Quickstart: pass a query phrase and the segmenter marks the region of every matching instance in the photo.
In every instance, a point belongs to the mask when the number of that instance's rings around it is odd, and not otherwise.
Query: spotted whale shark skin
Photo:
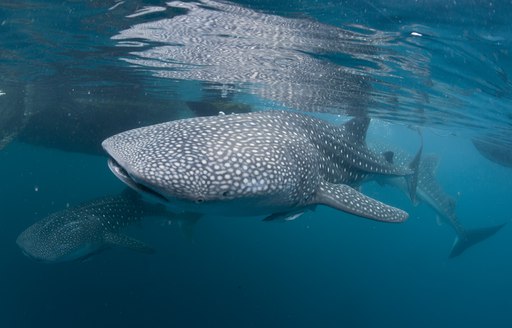
[[[220,115],[213,117],[202,117],[173,121],[122,132],[103,141],[102,146],[109,155],[109,167],[118,178],[131,187],[146,194],[151,194],[171,206],[194,212],[242,216],[267,215],[273,216],[288,215],[292,216],[318,205],[326,205],[336,209],[374,220],[389,222],[401,222],[408,218],[407,213],[366,196],[351,187],[373,174],[382,175],[407,176],[413,173],[411,169],[391,164],[382,155],[371,151],[366,147],[365,140],[369,119],[356,118],[341,126],[331,124],[323,120],[299,113],[284,111],[263,111],[243,114]]]
[[[111,246],[119,246],[146,253],[153,252],[152,248],[139,241],[120,233],[121,229],[140,220],[145,216],[163,216],[170,215],[162,204],[149,204],[142,201],[142,197],[132,190],[128,189],[119,195],[101,197],[61,211],[56,212],[30,226],[19,235],[16,242],[26,256],[38,262],[50,263],[67,262],[85,259]]]

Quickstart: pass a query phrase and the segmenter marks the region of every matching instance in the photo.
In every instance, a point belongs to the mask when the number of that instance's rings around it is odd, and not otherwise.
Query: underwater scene
[[[0,327],[512,327],[512,197],[512,1],[449,0],[303,0],[165,1],[153,0],[0,1],[0,255]]]

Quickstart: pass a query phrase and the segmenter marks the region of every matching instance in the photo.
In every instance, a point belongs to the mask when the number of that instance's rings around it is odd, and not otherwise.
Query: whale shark
[[[412,199],[413,203],[417,204],[423,202],[432,208],[437,214],[439,219],[449,224],[456,234],[456,238],[451,249],[449,257],[453,258],[460,255],[470,247],[490,237],[504,227],[506,223],[493,226],[473,229],[468,229],[461,224],[456,213],[456,202],[454,198],[448,195],[436,179],[436,173],[439,161],[437,156],[433,155],[427,155],[419,162],[416,195],[417,199]],[[398,177],[388,177],[379,177],[378,182],[382,184],[388,184],[396,187],[407,193],[408,188],[405,179]],[[395,152],[399,156],[395,156],[395,161],[402,162],[408,161],[408,156],[399,152]]]
[[[143,201],[141,195],[128,188],[123,192],[117,195],[98,198],[54,213],[31,225],[18,236],[16,242],[26,256],[34,260],[47,263],[67,262],[86,259],[99,252],[113,246],[118,246],[145,253],[152,253],[153,249],[140,241],[121,233],[122,229],[141,220],[144,216],[161,216],[175,218],[174,214],[170,212],[162,204],[151,204]]]
[[[179,209],[194,212],[241,216],[267,215],[267,219],[284,218],[294,218],[317,205],[324,205],[365,218],[387,222],[403,222],[409,216],[405,211],[385,204],[361,193],[353,187],[371,175],[406,176],[410,181],[416,177],[414,167],[390,164],[385,155],[373,152],[366,147],[365,140],[368,123],[368,118],[355,118],[341,126],[305,114],[288,111],[262,111],[256,112],[184,119],[139,128],[120,133],[104,140],[102,145],[109,156],[108,165],[112,172],[123,182],[134,189]]]
[[[487,159],[504,167],[512,168],[512,137],[511,139],[508,134],[505,136],[501,136],[483,135],[473,138],[472,139],[472,143],[479,153]]]

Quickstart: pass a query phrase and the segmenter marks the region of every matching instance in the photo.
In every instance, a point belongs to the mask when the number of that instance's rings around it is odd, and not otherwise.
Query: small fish
[[[130,189],[127,189],[119,195],[102,197],[52,214],[30,226],[18,236],[16,242],[25,255],[37,261],[49,263],[65,262],[85,259],[111,246],[119,246],[145,253],[152,253],[153,249],[142,242],[120,233],[123,228],[136,222],[147,216],[162,216],[175,219],[176,215],[168,212],[162,204],[152,204],[144,202],[138,194]]]
[[[318,205],[325,205],[366,218],[388,222],[402,222],[408,217],[407,213],[366,196],[353,188],[369,175],[416,176],[414,167],[392,165],[383,155],[370,151],[365,144],[365,140],[369,118],[355,118],[341,127],[307,115],[284,111],[258,112],[186,119],[130,130],[113,136],[103,141],[102,146],[110,156],[109,167],[118,178],[132,188],[146,194],[152,195],[165,203],[187,211],[228,215],[268,215],[268,219],[292,217]]]

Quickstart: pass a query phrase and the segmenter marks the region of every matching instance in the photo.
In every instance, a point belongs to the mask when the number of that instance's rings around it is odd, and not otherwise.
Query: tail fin
[[[508,223],[504,223],[496,226],[467,230],[464,235],[459,235],[456,239],[453,246],[449,257],[453,258],[461,254],[468,248],[492,236]]]

